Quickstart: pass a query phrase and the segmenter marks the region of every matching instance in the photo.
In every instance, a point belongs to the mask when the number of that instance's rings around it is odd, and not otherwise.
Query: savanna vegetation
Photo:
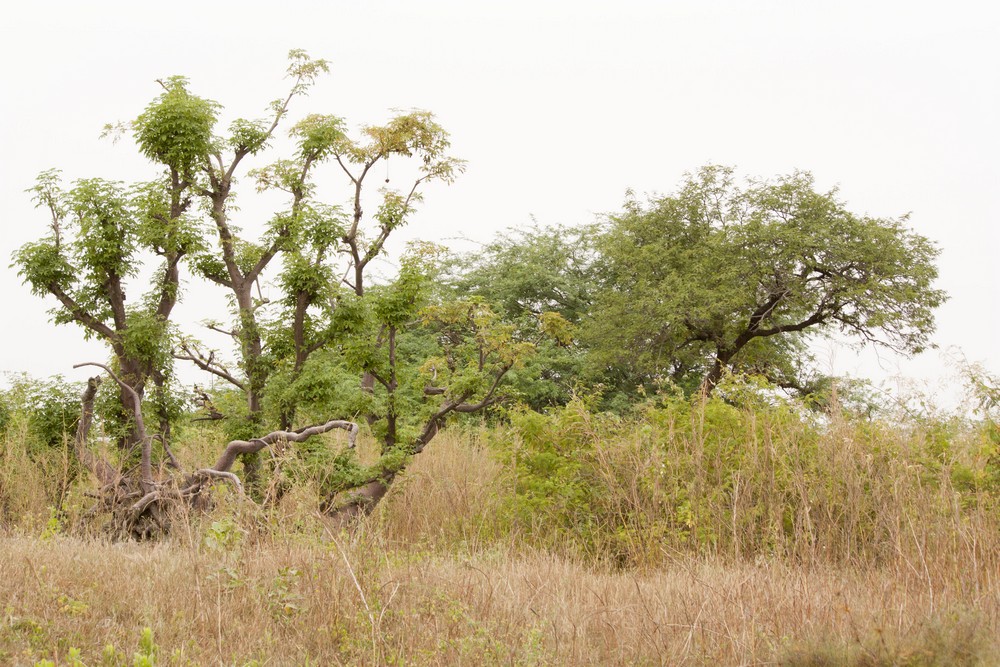
[[[32,665],[275,664],[595,664],[988,665],[1000,656],[1000,389],[986,370],[967,368],[969,409],[954,415],[901,403],[855,381],[822,376],[810,356],[811,342],[828,332],[911,355],[929,345],[942,292],[935,287],[937,248],[898,219],[857,215],[806,173],[744,181],[729,167],[707,166],[687,176],[673,194],[626,201],[621,211],[578,227],[515,230],[466,255],[425,240],[389,257],[386,244],[414,215],[429,183],[454,181],[465,164],[451,155],[448,134],[427,111],[405,111],[352,135],[344,118],[296,110],[328,64],[293,50],[288,71],[290,87],[259,119],[234,119],[222,130],[223,106],[195,94],[182,76],[159,81],[161,93],[132,120],[107,131],[131,139],[153,167],[151,180],[133,184],[84,178],[65,185],[57,171],[43,172],[32,191],[49,229],[12,258],[28,288],[53,304],[52,319],[107,343],[108,359],[79,360],[94,376],[81,380],[12,378],[0,395],[1,662]],[[186,288],[216,285],[230,314],[189,332],[173,321]],[[256,189],[283,203],[259,233],[241,219]],[[205,374],[196,388],[177,381],[181,363]],[[375,167],[392,158],[393,181],[374,186]]]

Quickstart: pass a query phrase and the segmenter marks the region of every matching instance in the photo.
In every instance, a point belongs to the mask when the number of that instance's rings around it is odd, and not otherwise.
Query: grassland
[[[65,450],[30,451],[28,434],[12,429],[4,436],[0,490],[4,521],[0,550],[0,663],[6,664],[351,665],[1000,665],[1000,524],[996,430],[987,424],[918,420],[907,423],[809,419],[789,411],[739,410],[720,404],[656,409],[632,421],[592,414],[578,404],[548,416],[514,415],[509,426],[447,432],[417,459],[376,513],[350,532],[334,531],[316,511],[315,490],[304,483],[265,510],[220,489],[214,510],[177,518],[173,534],[155,543],[110,543],[83,521],[88,481],[74,477]],[[209,456],[214,446],[211,432],[191,430],[181,457]]]

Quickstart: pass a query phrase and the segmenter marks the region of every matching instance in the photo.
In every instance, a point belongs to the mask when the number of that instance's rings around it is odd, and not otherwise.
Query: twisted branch
[[[360,428],[356,423],[344,420],[332,420],[323,424],[311,426],[297,431],[274,431],[260,438],[255,438],[248,441],[236,440],[230,442],[223,453],[212,468],[216,472],[228,472],[239,454],[255,453],[278,441],[297,442],[303,442],[312,436],[327,432],[337,428],[348,430],[349,448],[353,448]]]

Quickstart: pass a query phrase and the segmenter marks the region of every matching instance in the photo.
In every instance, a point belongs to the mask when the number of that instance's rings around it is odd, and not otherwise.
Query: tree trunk
[[[705,396],[709,396],[713,393],[725,370],[728,366],[736,351],[724,350],[717,351],[715,359],[711,368],[705,375],[699,388],[699,392],[703,393]]]

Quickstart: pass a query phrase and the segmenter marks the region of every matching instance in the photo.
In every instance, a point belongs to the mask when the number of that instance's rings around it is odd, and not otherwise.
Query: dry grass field
[[[929,433],[901,428],[893,444],[890,468],[865,443],[889,433],[836,423],[822,432],[810,462],[790,456],[807,439],[800,427],[774,422],[740,444],[739,466],[726,494],[689,495],[700,484],[710,490],[720,472],[707,461],[726,457],[700,429],[660,422],[664,438],[649,440],[648,430],[603,425],[578,412],[550,427],[573,431],[584,465],[572,469],[598,492],[585,498],[598,523],[574,524],[560,506],[530,504],[532,520],[524,522],[525,469],[487,445],[490,439],[505,438],[522,454],[532,443],[527,433],[453,432],[442,435],[416,461],[377,513],[351,532],[333,532],[318,513],[308,487],[296,490],[266,512],[221,490],[213,512],[177,518],[173,534],[157,543],[112,543],[84,531],[74,513],[52,518],[36,485],[50,486],[66,467],[55,453],[47,468],[25,466],[11,433],[5,438],[0,486],[6,521],[0,545],[0,665],[798,665],[909,666],[1000,665],[1000,521],[994,496],[981,485],[962,490],[949,482],[960,465],[974,475],[991,460],[976,432],[954,437],[945,467],[922,464]],[[643,473],[652,468],[687,480],[682,530],[664,520],[676,489]],[[80,480],[67,486],[67,508],[82,500]],[[780,524],[775,538],[759,539],[772,519]],[[192,440],[190,452],[211,448]],[[621,434],[608,440],[606,426]]]

